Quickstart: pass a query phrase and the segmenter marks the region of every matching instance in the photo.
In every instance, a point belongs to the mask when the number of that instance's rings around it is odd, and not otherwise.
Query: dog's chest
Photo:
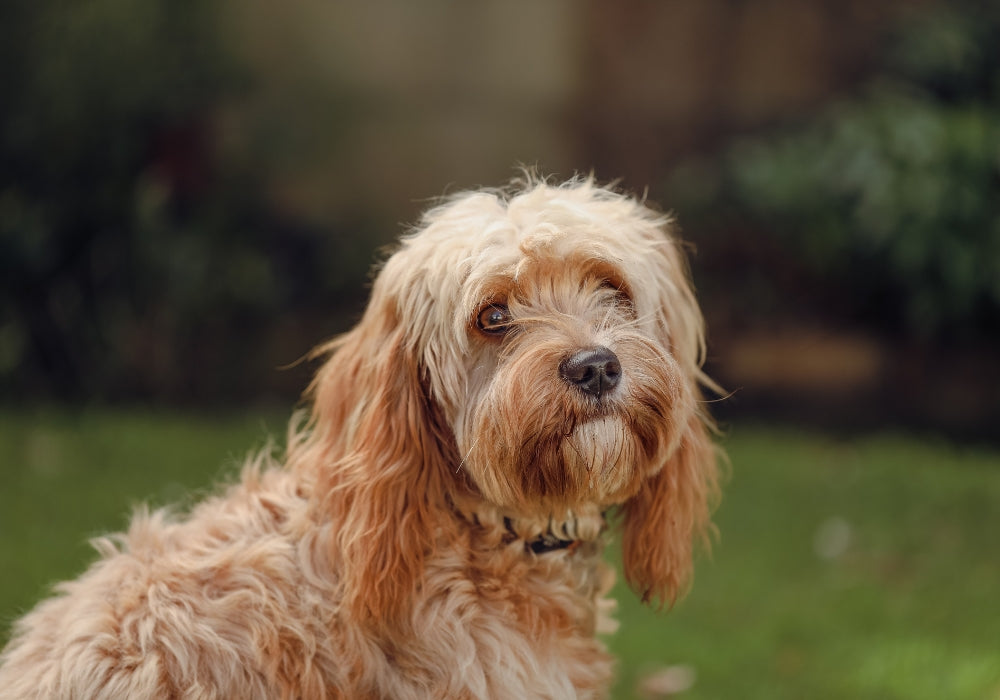
[[[390,666],[398,670],[401,684],[415,678],[442,697],[524,698],[543,697],[604,697],[612,675],[612,660],[598,634],[614,631],[610,613],[615,603],[606,597],[615,577],[602,561],[599,543],[589,542],[574,548],[535,554],[522,543],[489,549],[472,548],[461,557],[455,553],[441,556],[429,569],[420,589],[413,617],[418,637],[410,649],[396,647]]]

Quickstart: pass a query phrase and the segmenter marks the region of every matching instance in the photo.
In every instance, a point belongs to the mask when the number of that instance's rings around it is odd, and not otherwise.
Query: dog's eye
[[[610,290],[616,293],[628,296],[628,292],[623,283],[616,279],[602,279],[599,285],[601,289]]]
[[[612,297],[617,304],[626,307],[630,307],[632,303],[631,293],[623,283],[617,280],[611,279],[605,279],[601,281],[600,289],[611,293]]]
[[[492,304],[483,308],[478,314],[477,323],[479,329],[484,332],[490,334],[501,334],[507,331],[511,320],[511,316],[506,306],[496,304]]]

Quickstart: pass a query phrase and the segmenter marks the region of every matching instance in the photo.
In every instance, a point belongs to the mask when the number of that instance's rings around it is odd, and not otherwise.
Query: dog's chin
[[[563,439],[560,447],[561,457],[566,471],[585,479],[585,491],[596,497],[592,500],[602,502],[618,493],[628,489],[628,485],[635,479],[636,463],[640,457],[637,453],[634,436],[627,430],[622,419],[615,417],[601,417],[576,425],[570,434]]]
[[[608,415],[589,419],[561,430],[523,436],[520,445],[505,441],[480,442],[471,450],[465,467],[472,476],[482,496],[496,505],[517,512],[556,512],[560,510],[577,508],[584,504],[595,504],[605,507],[623,502],[637,491],[643,478],[649,475],[653,459],[661,451],[649,440],[634,433],[621,416]]]

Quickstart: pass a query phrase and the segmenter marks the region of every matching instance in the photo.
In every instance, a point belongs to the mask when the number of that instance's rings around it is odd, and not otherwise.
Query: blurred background
[[[296,398],[307,374],[277,370],[352,322],[365,301],[367,274],[379,247],[389,243],[437,196],[464,188],[505,183],[522,163],[560,177],[591,171],[674,212],[696,252],[691,266],[709,319],[712,371],[735,395],[718,409],[727,414],[767,412],[846,425],[900,424],[989,437],[1000,414],[1000,55],[995,44],[1000,18],[996,3],[827,1],[411,2],[346,3],[179,0],[59,2],[7,2],[0,11],[0,390],[6,400],[141,401],[184,406]]]
[[[719,514],[743,529],[758,504],[740,501],[740,474],[787,476],[776,464],[852,464],[865,475],[881,474],[887,504],[924,454],[929,493],[948,493],[967,521],[923,522],[943,553],[998,522],[981,500],[1000,496],[996,452],[1000,405],[1000,4],[970,0],[715,0],[328,2],[317,0],[8,0],[0,5],[0,411],[9,534],[55,527],[49,517],[18,503],[51,495],[51,462],[87,453],[84,434],[137,435],[154,428],[122,421],[140,406],[170,413],[169,425],[210,409],[222,418],[216,436],[246,416],[294,404],[313,368],[295,362],[314,345],[353,324],[364,305],[370,265],[435,197],[471,187],[503,184],[524,164],[560,178],[591,171],[674,212],[693,247],[692,271],[709,324],[709,371],[732,394],[713,409],[732,438],[734,505]],[[975,683],[928,697],[1000,697],[1000,654],[983,655]],[[832,510],[829,518],[802,526],[843,554],[857,544],[856,524]],[[47,578],[74,572],[40,564],[0,604],[4,611],[29,604]],[[204,481],[218,473],[201,464],[197,476],[135,483],[118,504]],[[770,680],[810,669],[795,653],[777,657]],[[826,474],[808,489],[844,488],[842,510],[858,502],[858,492]],[[919,644],[908,673],[945,659]],[[919,697],[912,690],[874,684],[873,697]],[[976,578],[985,589],[1000,583],[996,564]],[[904,435],[903,461],[882,440]],[[943,588],[932,595],[974,600],[974,593]],[[956,568],[978,561],[973,537]],[[80,489],[102,470],[81,465]],[[810,513],[796,511],[782,527],[796,529]],[[739,441],[741,425],[766,426]],[[862,577],[882,565],[858,563]],[[958,473],[962,487],[940,479]]]

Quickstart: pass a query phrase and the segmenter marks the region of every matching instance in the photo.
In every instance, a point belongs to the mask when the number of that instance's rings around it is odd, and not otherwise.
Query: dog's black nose
[[[564,380],[577,387],[581,390],[598,398],[617,386],[621,377],[621,366],[616,354],[606,347],[597,347],[578,352],[562,362],[559,369],[560,373]]]

